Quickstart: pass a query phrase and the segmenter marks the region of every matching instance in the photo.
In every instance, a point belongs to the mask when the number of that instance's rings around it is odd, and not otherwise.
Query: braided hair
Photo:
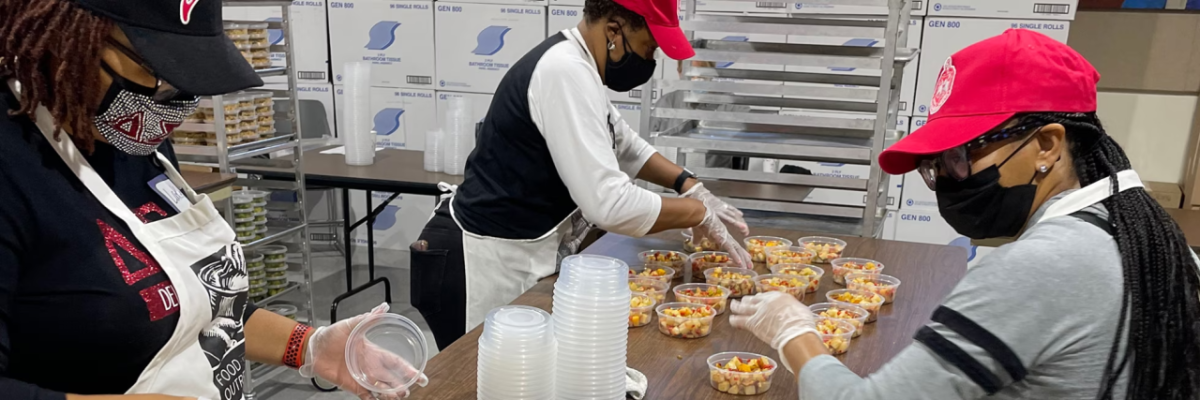
[[[1130,369],[1125,399],[1195,399],[1200,397],[1200,276],[1186,239],[1177,224],[1145,190],[1138,188],[1118,192],[1118,182],[1114,178],[1111,183],[1112,196],[1102,202],[1109,212],[1109,220],[1121,257],[1124,286],[1119,321],[1129,329],[1117,329],[1104,371],[1103,381],[1097,397],[1110,400],[1123,370]],[[1122,149],[1104,130],[1095,113],[1034,113],[1020,116],[1023,123],[1058,124],[1064,126],[1074,171],[1081,185],[1085,186],[1132,167]],[[1120,354],[1123,343],[1126,351]]]
[[[586,0],[584,6],[584,16],[589,23],[594,23],[605,17],[620,17],[630,29],[632,31],[637,31],[646,28],[647,24],[644,17],[624,7],[613,0]]]
[[[69,0],[0,0],[0,57],[0,81],[15,79],[22,83],[21,108],[9,114],[16,115],[24,114],[35,120],[35,110],[39,104],[46,107],[55,121],[55,129],[64,128],[78,147],[87,153],[92,151],[97,131],[93,122],[103,94],[100,85],[100,51],[113,26],[109,20],[84,9]]]

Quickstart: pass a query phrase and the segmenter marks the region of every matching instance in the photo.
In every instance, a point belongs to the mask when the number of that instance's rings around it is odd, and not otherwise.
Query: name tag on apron
[[[185,196],[180,188],[176,185],[164,174],[160,174],[148,182],[148,185],[164,200],[174,208],[176,212],[182,212],[191,207],[191,203]]]

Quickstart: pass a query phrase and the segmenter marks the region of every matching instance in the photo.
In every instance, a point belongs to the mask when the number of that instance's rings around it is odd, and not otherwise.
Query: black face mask
[[[1012,158],[1012,154],[1000,164],[991,166],[960,181],[942,175],[937,178],[935,191],[941,216],[959,233],[972,239],[984,239],[1016,236],[1025,224],[1029,215],[1036,193],[1036,185],[1032,184],[1037,172],[1028,184],[1011,187],[1002,187],[999,182],[1000,175],[999,168]],[[1029,142],[1028,138],[1013,154],[1014,155]]]
[[[623,27],[621,28],[623,39],[624,57],[614,62],[610,51],[607,59],[605,73],[605,86],[617,92],[626,92],[649,81],[656,69],[656,61],[646,59],[633,51],[624,35]]]

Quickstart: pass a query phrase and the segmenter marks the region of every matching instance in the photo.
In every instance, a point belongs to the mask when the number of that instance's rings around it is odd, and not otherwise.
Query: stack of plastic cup
[[[589,255],[573,255],[562,260],[560,277],[555,285],[553,304],[554,333],[558,343],[558,351],[555,381],[555,400],[621,400],[625,398],[626,389],[625,378],[626,372],[627,326],[630,312],[629,305],[631,293],[628,286],[628,265],[622,261],[608,257]]]
[[[477,400],[550,400],[554,398],[555,363],[557,354],[550,314],[540,309],[524,306],[505,306],[493,310],[486,315],[483,331],[478,341]]]

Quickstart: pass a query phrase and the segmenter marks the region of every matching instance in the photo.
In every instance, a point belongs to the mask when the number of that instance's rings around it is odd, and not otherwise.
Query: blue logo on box
[[[749,37],[745,36],[727,36],[721,39],[723,41],[748,42]],[[724,61],[722,62],[717,62],[716,65],[717,68],[727,68],[732,66],[735,63],[731,61],[726,62]]]
[[[471,53],[484,56],[494,55],[504,47],[504,36],[512,29],[505,26],[489,26],[481,31],[477,36],[477,47]]]
[[[389,136],[397,131],[400,126],[400,119],[405,111],[404,109],[396,108],[385,108],[377,113],[374,117],[374,129],[378,135],[385,136]]]
[[[935,11],[941,11],[942,5],[939,3],[935,3],[934,8]]]
[[[960,236],[947,244],[950,246],[961,247],[967,250],[968,256],[968,261],[972,261],[976,257],[977,253],[977,246],[972,245],[969,238]]]
[[[276,45],[280,44],[283,40],[283,34],[281,29],[268,29],[268,43],[271,45]],[[265,22],[281,22],[283,18],[275,17],[270,18],[266,18]]]
[[[397,214],[400,210],[400,206],[388,205],[376,218],[372,226],[373,229],[378,231],[391,229],[396,224],[397,220]]]
[[[369,33],[369,41],[364,48],[371,50],[383,50],[388,48],[395,42],[395,31],[401,24],[395,21],[380,21],[370,28]]]

